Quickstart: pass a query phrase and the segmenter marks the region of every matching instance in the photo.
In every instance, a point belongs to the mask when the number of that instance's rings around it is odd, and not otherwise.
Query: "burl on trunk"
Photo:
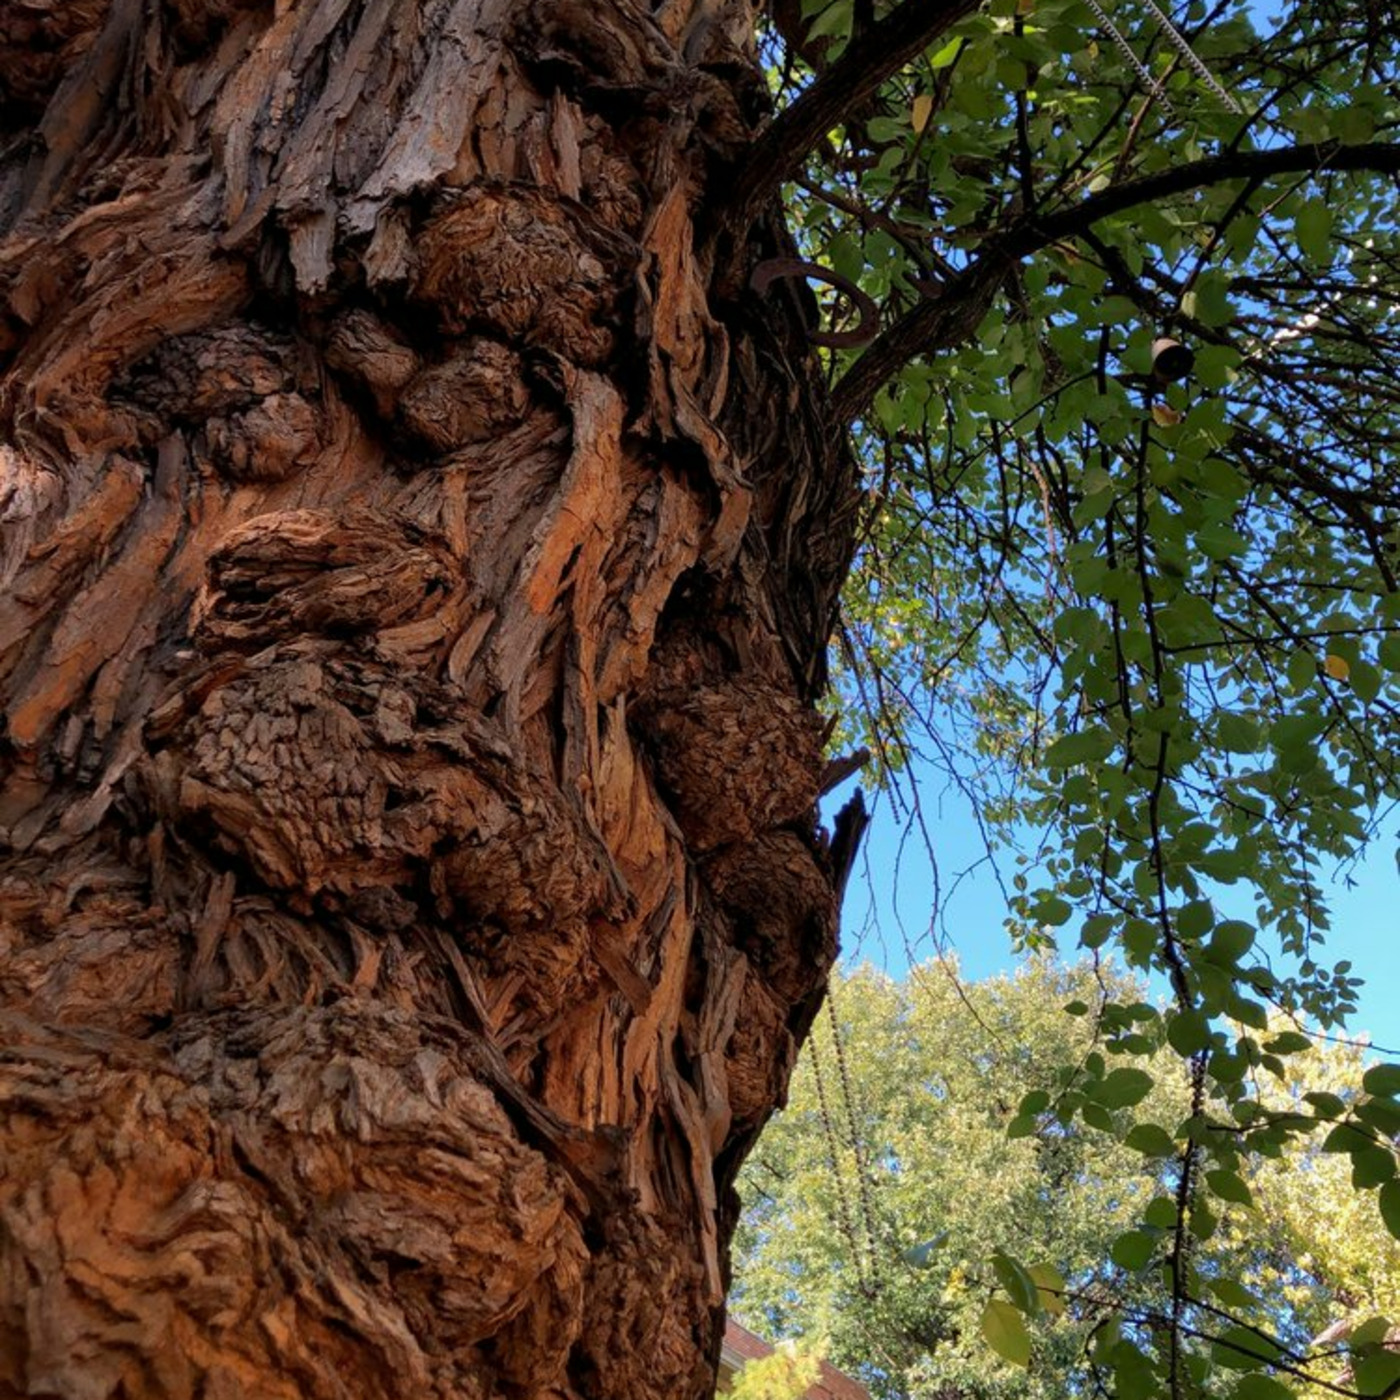
[[[728,0],[4,0],[0,5],[0,366],[0,709],[0,1395],[54,1397],[700,1397],[713,1384],[737,1163],[779,1097],[834,953],[836,857],[816,828],[823,648],[852,533],[853,476],[826,427],[797,297],[744,291],[755,260],[791,253],[775,225],[721,242],[707,220],[765,113],[750,3]]]

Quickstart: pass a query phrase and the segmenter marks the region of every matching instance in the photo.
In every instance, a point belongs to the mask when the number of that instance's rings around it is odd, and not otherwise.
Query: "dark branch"
[[[1111,187],[1072,206],[1023,224],[996,243],[1002,256],[1022,257],[1062,238],[1073,236],[1101,219],[1140,205],[1235,179],[1261,179],[1284,174],[1357,170],[1381,173],[1400,173],[1400,145],[1378,142],[1344,145],[1332,142],[1250,151],[1231,151],[1193,161]]]
[[[732,194],[721,217],[722,225],[739,234],[749,227],[766,200],[798,172],[806,156],[830,130],[875,93],[880,84],[919,55],[946,29],[978,8],[980,0],[906,0],[887,17],[851,41],[840,58],[776,118],[751,149],[736,178]]]
[[[834,387],[831,402],[833,421],[844,427],[860,416],[868,407],[876,392],[907,363],[919,355],[960,345],[970,338],[986,313],[1011,266],[1011,260],[989,254],[942,284],[935,295],[928,295],[881,333]]]
[[[1277,175],[1330,171],[1400,172],[1400,145],[1377,142],[1352,145],[1321,143],[1254,151],[1233,151],[1207,157],[1117,185],[1052,214],[1023,219],[1002,234],[990,239],[978,259],[890,325],[837,383],[832,396],[833,421],[845,427],[863,414],[881,386],[915,356],[964,343],[975,331],[1010,268],[1016,262],[1053,243],[1088,232],[1096,222],[1133,207],[1236,179],[1262,180]]]

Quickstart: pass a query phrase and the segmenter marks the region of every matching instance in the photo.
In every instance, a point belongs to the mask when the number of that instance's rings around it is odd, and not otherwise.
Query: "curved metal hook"
[[[859,325],[848,331],[809,331],[809,338],[813,344],[830,348],[856,348],[870,343],[879,332],[879,310],[874,300],[850,281],[830,269],[815,263],[791,257],[777,257],[760,262],[754,269],[748,285],[761,296],[775,280],[797,277],[825,282],[847,298],[859,316]]]

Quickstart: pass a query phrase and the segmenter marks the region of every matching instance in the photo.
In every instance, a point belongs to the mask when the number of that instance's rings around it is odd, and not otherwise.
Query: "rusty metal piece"
[[[875,301],[848,279],[830,269],[809,261],[788,257],[777,257],[760,262],[754,269],[750,279],[750,288],[761,296],[774,281],[794,277],[822,281],[833,287],[848,300],[859,316],[859,325],[848,331],[809,331],[809,338],[813,344],[829,348],[856,348],[869,344],[879,332],[879,311]]]

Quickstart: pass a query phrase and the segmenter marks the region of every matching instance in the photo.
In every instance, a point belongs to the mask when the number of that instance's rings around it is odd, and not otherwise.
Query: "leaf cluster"
[[[869,746],[896,799],[932,762],[964,790],[993,841],[1019,849],[1012,927],[1026,948],[1078,947],[1166,981],[1172,1004],[1148,1008],[1110,993],[1081,999],[1101,1049],[1050,1097],[1013,1115],[1013,1132],[1038,1141],[1051,1114],[1105,1132],[1155,1074],[1131,1062],[1173,1056],[1190,1099],[1179,1122],[1145,1115],[1129,1145],[1174,1181],[1174,1221],[1138,1229],[1103,1256],[1115,1267],[1165,1270],[1171,1284],[1164,1318],[1102,1345],[1136,1348],[1117,1383],[1126,1394],[1183,1394],[1206,1385],[1188,1364],[1209,1332],[1194,1253],[1213,1238],[1220,1203],[1242,1207],[1253,1170],[1314,1140],[1355,1163],[1351,1178],[1377,1230],[1400,1223],[1394,1095],[1369,1089],[1339,1116],[1332,1101],[1268,1106],[1317,1035],[1345,1024],[1360,985],[1349,963],[1328,960],[1325,886],[1375,838],[1400,794],[1400,399],[1393,368],[1400,360],[1400,39],[1367,8],[1296,0],[1267,31],[1243,0],[1164,9],[1142,0],[1103,9],[1080,0],[995,0],[972,14],[930,7],[925,49],[858,86],[841,61],[911,9],[823,0],[793,29],[779,91],[799,117],[837,89],[861,94],[801,157],[779,162],[804,252],[884,308],[867,345],[828,351],[833,409],[867,464],[867,513],[844,609],[839,678],[848,740]],[[1285,1384],[1293,1363],[1280,1356],[1244,1373]],[[828,326],[845,325],[839,291],[817,287]]]
[[[1263,1400],[1299,1395],[1378,1396],[1400,1375],[1389,1318],[1400,1316],[1400,1252],[1377,1239],[1372,1206],[1357,1196],[1357,1181],[1379,1190],[1382,1216],[1400,1234],[1400,1179],[1377,1163],[1374,1124],[1391,1114],[1400,1068],[1368,1064],[1356,1048],[1325,1042],[1290,1059],[1287,1074],[1261,1094],[1259,1128],[1276,1134],[1278,1149],[1261,1155],[1240,1151],[1238,1130],[1199,1111],[1199,1088],[1164,1038],[1141,1058],[1102,1038],[1085,1002],[1112,997],[1145,1025],[1156,1009],[1133,983],[1087,964],[1068,970],[1037,958],[1014,975],[964,987],[947,964],[925,964],[900,985],[865,967],[834,985],[835,1014],[820,1024],[798,1068],[788,1109],[773,1122],[740,1181],[745,1201],[732,1304],[748,1324],[771,1335],[829,1338],[832,1359],[885,1400],[905,1397],[1220,1394]],[[988,1346],[1007,1365],[989,1365]]]

